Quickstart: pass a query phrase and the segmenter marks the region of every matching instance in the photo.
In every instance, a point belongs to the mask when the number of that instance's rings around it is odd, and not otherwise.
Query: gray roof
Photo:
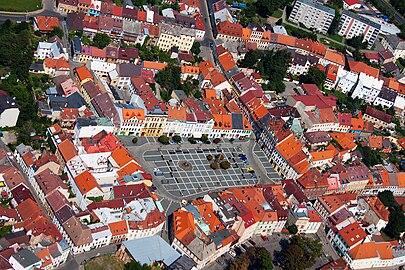
[[[224,240],[230,236],[232,235],[228,229],[222,229],[224,230],[217,231],[208,236],[216,245],[216,246],[220,246]]]
[[[396,96],[397,96],[397,92],[384,87],[380,92],[377,97],[391,102],[395,102]]]
[[[81,54],[82,50],[82,43],[81,38],[80,38],[76,36],[75,36],[72,41],[72,53],[75,54]]]
[[[187,96],[183,90],[174,90],[173,92],[179,99],[181,101],[186,98],[187,98]]]
[[[195,262],[190,258],[184,255],[183,255],[167,268],[170,270],[192,270],[195,265]]]
[[[233,113],[232,116],[232,128],[235,129],[243,129],[243,119],[242,114]]]
[[[117,70],[120,78],[121,77],[138,77],[141,75],[141,71],[142,67],[139,65],[135,65],[131,63],[127,63],[129,64],[119,64],[117,68]]]
[[[405,50],[405,41],[401,39],[396,35],[387,35],[384,37],[393,49]]]
[[[22,250],[12,255],[13,258],[17,261],[25,268],[26,268],[30,266],[41,262],[41,260],[31,251],[27,249],[22,249]]]
[[[320,3],[316,1],[310,0],[298,0],[296,1],[310,6],[311,6],[315,8],[331,14],[335,15],[335,11],[334,9],[327,6],[323,5]]]
[[[142,264],[150,264],[156,261],[161,261],[167,266],[171,265],[174,262],[180,257],[180,254],[158,235],[154,235],[154,236],[137,239],[132,240],[123,242],[123,244],[134,259]]]
[[[85,105],[86,105],[86,103],[82,96],[78,93],[80,92],[75,92],[67,97],[68,107],[71,108],[79,108]]]
[[[18,108],[18,105],[15,99],[9,96],[0,96],[0,113],[8,109],[14,108]]]
[[[62,110],[62,109],[67,107],[68,101],[67,103],[67,98],[65,97],[53,95],[49,95],[51,96],[48,96],[48,103],[52,110],[58,111]]]
[[[343,10],[342,13],[342,15],[345,15],[355,19],[361,22],[371,26],[377,29],[380,29],[381,27],[380,25],[370,20],[355,13],[345,10]]]
[[[43,62],[34,62],[30,65],[29,70],[32,71],[44,71],[44,66]]]

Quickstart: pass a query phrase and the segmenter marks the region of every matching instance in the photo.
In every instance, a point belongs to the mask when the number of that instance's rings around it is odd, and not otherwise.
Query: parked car
[[[263,241],[267,241],[268,240],[267,237],[262,235],[261,237]]]
[[[231,250],[228,252],[231,257],[236,257],[237,254],[236,253],[234,250]]]
[[[248,242],[254,246],[256,246],[256,243],[252,240],[248,240]]]

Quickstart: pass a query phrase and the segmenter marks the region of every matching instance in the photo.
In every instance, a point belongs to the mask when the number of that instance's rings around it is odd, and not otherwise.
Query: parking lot
[[[281,181],[281,177],[279,175],[274,169],[272,165],[270,164],[269,160],[266,156],[264,152],[260,149],[260,147],[256,144],[253,150],[253,152],[258,158],[265,170],[268,177],[273,180],[277,182],[277,181]]]
[[[170,193],[175,196],[187,196],[216,189],[231,187],[253,185],[258,182],[254,174],[248,172],[247,168],[249,168],[248,161],[244,162],[242,159],[247,159],[239,156],[244,154],[240,147],[228,147],[208,146],[204,148],[181,148],[180,146],[176,149],[167,149],[149,150],[144,153],[144,158],[146,162],[152,162],[152,166],[159,169],[163,174],[164,178],[162,182],[163,187]],[[207,159],[207,154],[214,156],[221,153],[225,156],[224,160],[229,161],[231,165],[229,169],[218,169],[214,170],[210,167],[210,163]],[[190,163],[192,167],[191,170],[184,170],[179,166],[179,162],[184,160]]]

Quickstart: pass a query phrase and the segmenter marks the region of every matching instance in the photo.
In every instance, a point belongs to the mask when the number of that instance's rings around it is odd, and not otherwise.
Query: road
[[[207,4],[207,0],[200,0],[201,9],[201,13],[203,17],[204,23],[206,30],[205,34],[204,39],[201,43],[201,56],[202,56],[204,60],[210,60],[213,64],[214,62],[214,58],[212,54],[211,45],[209,44],[214,44],[214,37],[211,24],[211,20],[209,12],[209,8]]]
[[[5,21],[9,19],[15,21],[26,21],[30,19],[32,17],[41,15],[44,16],[52,16],[57,17],[61,20],[65,19],[64,18],[61,14],[57,12],[54,0],[42,0],[42,9],[36,11],[30,12],[6,12],[0,11],[0,21]]]
[[[394,19],[399,23],[397,24],[401,25],[405,23],[405,21],[404,17],[400,15],[398,11],[396,11],[394,7],[389,4],[389,2],[385,0],[379,0],[380,4],[385,8],[391,12],[394,17]]]

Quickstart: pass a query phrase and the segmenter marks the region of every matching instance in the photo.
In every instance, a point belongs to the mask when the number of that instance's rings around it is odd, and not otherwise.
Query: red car
[[[261,237],[263,241],[267,241],[267,237],[265,236],[261,236]]]

